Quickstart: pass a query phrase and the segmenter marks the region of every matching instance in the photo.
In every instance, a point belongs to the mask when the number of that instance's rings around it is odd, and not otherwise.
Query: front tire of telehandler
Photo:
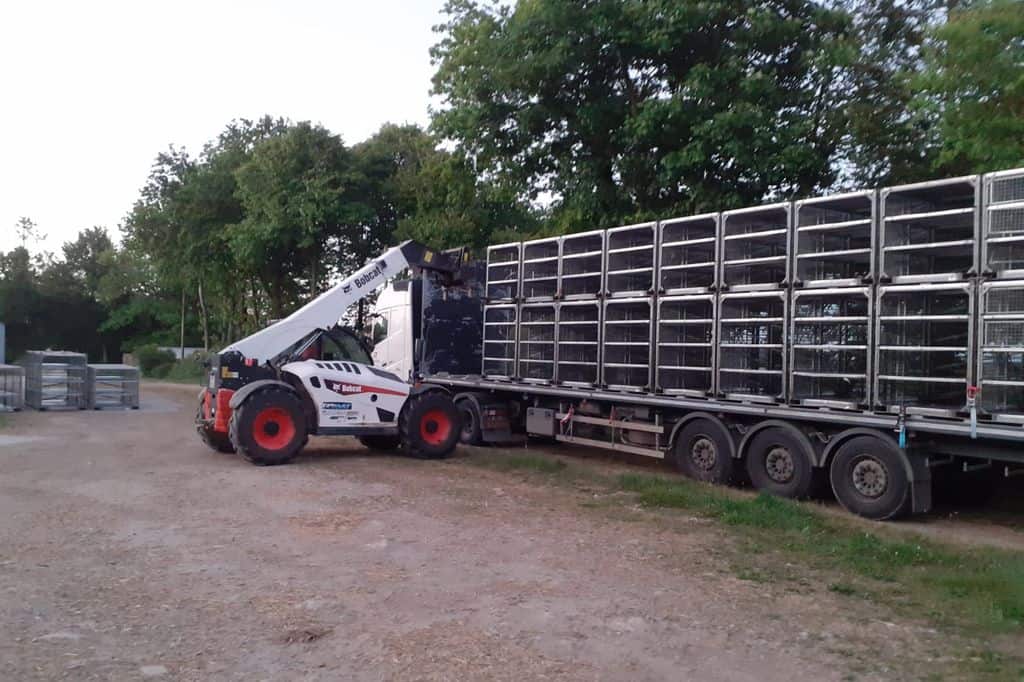
[[[457,407],[448,395],[437,391],[411,397],[399,416],[399,429],[404,450],[410,456],[421,459],[440,459],[449,456],[459,442],[462,429],[462,418]]]

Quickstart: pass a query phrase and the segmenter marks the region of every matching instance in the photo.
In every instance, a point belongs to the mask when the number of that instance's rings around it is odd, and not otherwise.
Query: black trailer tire
[[[895,445],[881,438],[870,436],[857,436],[840,445],[830,465],[830,480],[834,494],[842,506],[852,513],[874,520],[887,520],[899,518],[909,512],[911,505],[910,483],[903,455]]]
[[[732,481],[734,469],[729,437],[722,426],[709,419],[695,419],[683,427],[678,434],[672,450],[672,462],[679,471],[689,478],[710,483],[727,485]]]
[[[461,416],[459,410],[447,394],[435,392],[411,396],[399,416],[399,430],[404,450],[409,456],[420,459],[439,459],[447,457],[457,446],[461,433]]]
[[[401,445],[401,438],[397,435],[368,435],[359,437],[359,441],[370,450],[388,452],[397,451]]]
[[[235,453],[235,449],[228,434],[214,431],[204,422],[203,406],[203,401],[200,400],[195,422],[197,432],[203,442],[210,448],[218,452],[225,453]]]
[[[803,499],[809,497],[814,485],[814,470],[811,453],[807,451],[807,447],[797,436],[783,428],[768,427],[755,434],[748,446],[745,458],[746,470],[755,489],[777,496],[792,499]]]
[[[477,406],[471,399],[463,399],[457,403],[462,423],[462,427],[460,433],[460,442],[467,445],[479,445],[483,442],[482,433],[481,415]]]
[[[272,386],[248,396],[232,413],[229,430],[230,438],[236,449],[252,463],[258,465],[278,465],[287,463],[297,455],[307,441],[306,422],[304,413],[298,397],[290,391]]]

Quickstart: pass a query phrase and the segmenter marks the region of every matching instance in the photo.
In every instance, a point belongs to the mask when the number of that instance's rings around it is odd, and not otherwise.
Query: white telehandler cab
[[[339,319],[349,306],[370,294],[407,268],[432,270],[453,279],[460,267],[462,252],[436,252],[410,240],[388,251],[285,318],[223,349],[211,363],[208,384],[201,393],[195,428],[205,443],[218,451],[239,452],[256,465],[284,464],[296,456],[311,435],[353,435],[370,448],[385,450],[400,449],[417,458],[439,458],[448,456],[458,442],[461,428],[460,415],[447,391],[437,386],[416,387],[398,375],[374,367],[369,351],[359,336],[339,325]]]

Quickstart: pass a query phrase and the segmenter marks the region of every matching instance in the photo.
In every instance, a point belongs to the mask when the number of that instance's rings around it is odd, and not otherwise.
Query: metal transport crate
[[[519,285],[521,261],[521,243],[517,242],[491,246],[487,250],[487,271],[486,298],[491,301],[515,301],[519,296]]]
[[[484,306],[483,355],[482,375],[491,378],[511,380],[515,377],[516,367],[516,348],[518,309],[514,303]]]
[[[21,410],[25,404],[25,371],[23,367],[15,365],[0,364],[0,411],[14,411]]]
[[[62,351],[28,351],[17,363],[25,369],[25,402],[27,406],[40,410],[53,409],[86,409],[88,405],[86,388],[87,374],[86,365],[88,360],[84,354]]]
[[[703,397],[713,395],[714,388],[715,328],[715,295],[690,295],[660,298],[658,302],[657,329],[657,352],[656,391],[663,394]]]
[[[653,293],[654,281],[656,222],[614,228],[607,230],[607,243],[605,287],[608,294],[613,297],[627,297],[648,296]]]
[[[561,302],[558,307],[558,322],[556,334],[557,348],[555,355],[556,369],[555,375],[558,383],[569,386],[592,387],[600,383],[599,367],[600,351],[600,320],[601,304],[596,301]]]
[[[873,395],[877,407],[892,412],[905,408],[908,414],[919,414],[935,416],[954,416],[965,408],[967,388],[973,384],[972,358],[975,297],[975,285],[971,282],[911,286],[887,286],[878,288],[876,302],[875,385]]]
[[[751,292],[720,295],[717,342],[717,390],[719,395],[727,399],[760,402],[782,402],[784,398],[786,367],[786,355],[784,351],[788,296],[786,291],[774,292]]]
[[[983,178],[983,191],[984,199],[981,267],[983,275],[1001,278],[1024,278],[1024,168],[986,174]]]
[[[526,301],[546,300],[553,300],[556,296],[558,291],[560,239],[556,237],[523,242],[522,247],[521,297]]]
[[[518,344],[518,370],[516,376],[524,382],[537,383],[551,383],[555,380],[556,330],[556,306],[553,302],[545,304],[524,304],[519,307]]]
[[[88,364],[87,369],[87,385],[88,407],[97,410],[109,408],[119,408],[138,409],[140,404],[140,373],[137,367],[120,364]]]
[[[659,222],[659,259],[657,280],[659,293],[669,295],[706,292],[716,286],[719,213],[711,213],[697,216]]]
[[[800,201],[794,204],[793,264],[794,285],[808,287],[856,286],[871,282],[873,274],[876,192],[869,190]]]
[[[979,392],[979,407],[995,420],[1016,423],[1024,423],[1024,281],[1005,280],[980,284],[980,329],[977,373]]]
[[[652,337],[652,298],[631,298],[618,300],[608,300],[604,303],[601,359],[602,382],[608,389],[643,392],[649,390],[651,383]]]
[[[725,212],[721,216],[721,266],[719,283],[731,291],[745,291],[775,289],[786,286],[789,281],[789,252],[791,203],[786,202]]]
[[[966,176],[883,189],[880,193],[881,210],[879,245],[879,265],[880,281],[893,284],[922,282],[959,281],[977,272],[975,244],[979,234],[979,209],[980,176]]]
[[[605,237],[605,230],[598,230],[564,236],[560,239],[561,261],[559,271],[559,296],[564,300],[598,297],[603,292]]]
[[[789,342],[789,398],[794,404],[841,409],[862,409],[868,406],[871,369],[871,334],[872,292],[870,287],[794,290],[791,311]]]

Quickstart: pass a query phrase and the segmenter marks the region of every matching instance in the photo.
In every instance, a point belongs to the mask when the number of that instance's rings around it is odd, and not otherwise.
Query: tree
[[[18,234],[22,247],[26,247],[29,242],[37,243],[45,239],[46,235],[39,232],[36,223],[27,217],[21,217],[17,222],[15,228]]]
[[[62,248],[64,259],[70,273],[74,277],[90,298],[95,299],[98,295],[99,284],[109,268],[108,254],[113,251],[114,246],[105,228],[98,226],[81,231],[75,241],[65,243]]]
[[[934,30],[935,43],[926,51],[926,69],[919,82],[921,86],[920,107],[935,111],[941,148],[935,166],[947,173],[987,171],[1024,165],[1024,4],[1019,0],[977,0],[964,3],[951,11],[947,22]]]

